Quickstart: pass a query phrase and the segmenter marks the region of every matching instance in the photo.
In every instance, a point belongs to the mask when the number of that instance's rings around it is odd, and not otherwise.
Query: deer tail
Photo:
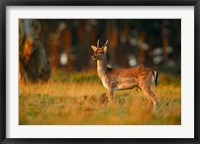
[[[157,85],[158,81],[157,83],[158,79],[158,72],[154,70],[153,73],[153,77],[152,84],[153,82],[156,87]]]

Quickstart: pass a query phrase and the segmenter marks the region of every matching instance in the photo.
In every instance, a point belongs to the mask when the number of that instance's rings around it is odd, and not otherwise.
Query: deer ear
[[[91,47],[95,52],[97,49],[95,46],[91,45]]]
[[[107,51],[107,47],[106,45],[103,49],[104,53],[108,52]]]

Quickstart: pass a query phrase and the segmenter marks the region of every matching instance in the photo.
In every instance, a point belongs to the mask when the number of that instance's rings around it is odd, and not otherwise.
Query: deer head
[[[100,38],[97,42],[97,46],[91,45],[91,49],[92,48],[94,53],[91,58],[93,60],[101,60],[103,56],[107,55],[106,54],[107,48],[106,44],[107,46],[108,40],[106,42],[100,49],[99,46]]]

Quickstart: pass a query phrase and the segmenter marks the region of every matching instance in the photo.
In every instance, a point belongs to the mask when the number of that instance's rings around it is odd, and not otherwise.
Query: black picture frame
[[[118,0],[105,0],[107,1],[99,0],[55,0],[57,1],[49,0],[1,0],[0,3],[0,142],[8,144],[9,143],[15,144],[28,143],[75,143],[106,143],[104,144],[111,143],[134,143],[132,144],[141,143],[147,143],[154,144],[152,143],[179,144],[200,144],[200,100],[199,95],[200,97],[199,83],[200,79],[199,75],[200,69],[199,63],[200,59],[200,52],[199,48],[200,44],[200,1],[198,0],[122,0],[124,1]],[[195,90],[194,101],[195,105],[194,106],[194,138],[129,138],[125,139],[119,138],[120,139],[108,138],[110,139],[102,138],[91,138],[93,139],[88,138],[82,139],[84,138],[64,138],[60,139],[56,138],[49,139],[45,138],[35,138],[37,139],[29,138],[7,138],[6,135],[6,7],[9,6],[64,6],[62,5],[71,6],[132,6],[190,6],[194,6],[194,21],[195,19],[194,25],[195,31],[194,29],[195,39],[194,38],[195,46],[195,54],[194,61],[195,70],[194,77],[195,75],[194,90]]]

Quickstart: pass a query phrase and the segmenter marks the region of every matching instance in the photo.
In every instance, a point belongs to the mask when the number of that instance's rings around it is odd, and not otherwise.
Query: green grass
[[[181,87],[180,76],[174,76],[162,73],[159,76],[158,82],[159,84],[157,88],[153,88],[154,93],[157,95],[157,110],[155,114],[151,112],[148,106],[148,101],[141,90],[133,89],[132,90],[116,91],[115,103],[112,105],[108,104],[107,90],[103,86],[96,73],[97,72],[89,72],[68,74],[59,70],[58,72],[52,74],[48,83],[44,83],[20,85],[19,100],[19,125],[46,125],[50,124],[59,125],[87,124],[86,125],[94,124],[129,125],[181,125]]]

